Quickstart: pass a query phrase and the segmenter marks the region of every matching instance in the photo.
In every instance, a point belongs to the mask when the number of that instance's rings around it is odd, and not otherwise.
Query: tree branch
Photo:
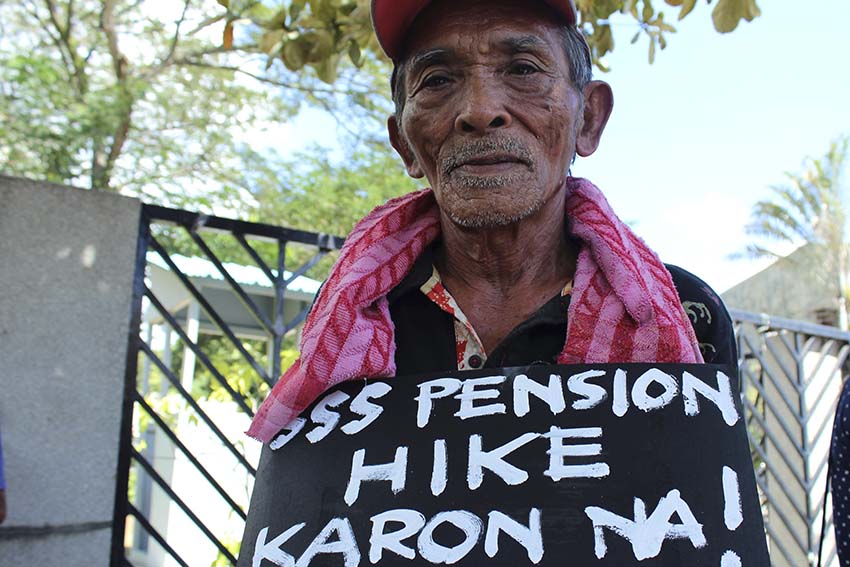
[[[173,48],[165,58],[158,63],[147,68],[140,73],[141,77],[148,79],[154,78],[170,66],[174,66],[192,64],[196,62],[196,58],[210,55],[240,51],[249,51],[256,46],[251,45],[227,48],[220,46],[213,47],[184,55],[176,59],[175,56],[177,39],[174,40]],[[210,65],[211,69],[216,67]]]
[[[100,17],[100,28],[105,34],[117,82],[121,95],[121,116],[115,129],[108,153],[104,156],[102,147],[95,147],[92,163],[92,188],[106,189],[110,187],[111,171],[127,140],[130,130],[134,99],[129,87],[127,69],[128,63],[119,46],[114,13],[116,0],[104,0],[103,7]]]
[[[349,90],[342,90],[326,88],[317,88],[273,79],[255,74],[235,66],[223,65],[218,65],[195,60],[188,60],[182,59],[174,63],[181,65],[233,72],[245,75],[262,83],[278,87],[309,93],[321,93],[348,96],[354,94],[362,94]]]
[[[44,31],[51,41],[56,47],[65,66],[69,81],[73,79],[72,65],[65,51],[61,38],[56,36],[50,28],[51,24],[43,19],[40,15],[38,7],[33,3],[29,3],[29,13],[32,17]]]
[[[48,31],[48,34],[57,46],[63,61],[67,68],[69,76],[76,85],[76,98],[81,101],[88,90],[88,84],[84,67],[79,58],[73,45],[72,31],[73,5],[73,0],[69,0],[67,7],[66,16],[64,25],[60,22],[58,10],[54,0],[44,0],[46,5],[51,23],[59,35],[58,38]]]
[[[48,9],[49,16],[52,23],[60,35],[60,37],[63,41],[67,41],[67,35],[68,29],[63,27],[59,21],[56,6],[53,0],[45,0],[45,3]]]
[[[108,49],[113,62],[113,66],[116,76],[120,82],[126,81],[126,73],[127,59],[121,52],[119,48],[114,16],[115,0],[104,0],[103,9],[101,13],[100,24],[100,28],[104,33],[107,39]]]
[[[66,15],[66,21],[65,28],[69,37],[71,36],[71,31],[73,19],[74,7],[74,0],[68,0]]]
[[[186,17],[191,0],[185,0],[181,15],[176,24],[175,32],[171,42],[169,50],[166,56],[162,61],[159,66],[164,67],[169,64],[175,53],[180,37],[180,29]]]

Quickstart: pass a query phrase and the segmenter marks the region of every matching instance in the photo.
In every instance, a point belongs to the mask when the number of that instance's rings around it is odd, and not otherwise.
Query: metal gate
[[[326,257],[341,246],[343,238],[144,205],[140,227],[131,327],[127,363],[112,552],[112,566],[223,566],[235,564],[259,454],[259,444],[244,439],[243,432],[269,387],[295,354],[296,334],[331,259]],[[850,348],[850,334],[827,327],[733,311],[738,345],[744,406],[773,565],[796,567],[815,564],[820,538],[830,426]],[[827,537],[823,566],[837,566],[834,541]],[[833,533],[827,513],[827,532]]]
[[[243,433],[265,393],[295,353],[297,331],[321,282],[308,276],[343,242],[343,238],[144,205],[141,219],[134,280],[133,317],[128,351],[111,565],[161,566],[235,565],[259,454],[259,444],[245,439]]]
[[[737,311],[732,311],[738,345],[743,401],[772,562],[775,567],[798,567],[817,564],[821,535],[825,534],[822,565],[829,567],[838,566],[830,511],[825,499],[828,453],[835,407],[846,372],[850,335],[835,328]]]

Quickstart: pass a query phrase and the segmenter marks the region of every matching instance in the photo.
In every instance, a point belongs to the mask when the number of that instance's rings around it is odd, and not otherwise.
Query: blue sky
[[[612,71],[596,75],[613,86],[616,106],[597,154],[577,162],[573,174],[589,178],[605,192],[617,212],[668,262],[677,264],[699,275],[720,292],[765,266],[764,262],[728,259],[729,254],[743,250],[748,239],[743,230],[753,203],[769,196],[768,186],[783,182],[783,172],[799,170],[806,155],[824,155],[831,140],[843,133],[850,134],[850,0],[758,0],[763,16],[750,23],[742,23],[734,33],[722,35],[713,30],[709,6],[701,1],[688,18],[675,24],[679,33],[668,35],[668,49],[658,52],[653,66],[648,63],[646,38],[633,45],[629,43],[637,28],[626,19],[614,22],[616,49],[607,59]],[[309,110],[287,128],[302,145],[315,141],[326,143],[335,123]],[[665,19],[674,21],[679,10],[667,7]],[[307,132],[327,134],[314,137]]]
[[[669,46],[648,65],[645,41],[628,45],[634,27],[616,27],[617,48],[609,60],[613,70],[603,77],[615,90],[615,110],[598,153],[576,165],[575,174],[590,178],[605,191],[615,209],[666,261],[690,269],[721,292],[760,267],[752,262],[727,260],[728,255],[743,248],[748,240],[743,231],[752,203],[769,196],[769,186],[783,181],[783,172],[799,170],[805,155],[819,156],[826,152],[830,141],[842,133],[850,133],[850,3],[846,0],[759,0],[763,16],[727,35],[716,34],[710,20],[710,7],[700,2],[692,15],[677,25],[678,33],[669,37]]]

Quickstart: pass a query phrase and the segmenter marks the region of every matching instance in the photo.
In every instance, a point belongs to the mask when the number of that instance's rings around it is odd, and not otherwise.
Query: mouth
[[[528,160],[514,154],[501,152],[489,153],[466,157],[457,161],[450,166],[446,172],[450,174],[456,171],[472,174],[488,174],[500,173],[511,169],[518,165],[529,167],[530,163]]]

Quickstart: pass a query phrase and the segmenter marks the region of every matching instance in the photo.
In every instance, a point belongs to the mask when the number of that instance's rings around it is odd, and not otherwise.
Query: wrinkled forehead
[[[563,31],[568,25],[557,12],[542,1],[517,2],[506,0],[436,0],[417,16],[406,36],[401,59],[406,60],[426,50],[449,50],[460,51],[472,49],[483,51],[509,47],[510,43],[524,42],[529,45],[536,44],[538,48],[556,47]]]

